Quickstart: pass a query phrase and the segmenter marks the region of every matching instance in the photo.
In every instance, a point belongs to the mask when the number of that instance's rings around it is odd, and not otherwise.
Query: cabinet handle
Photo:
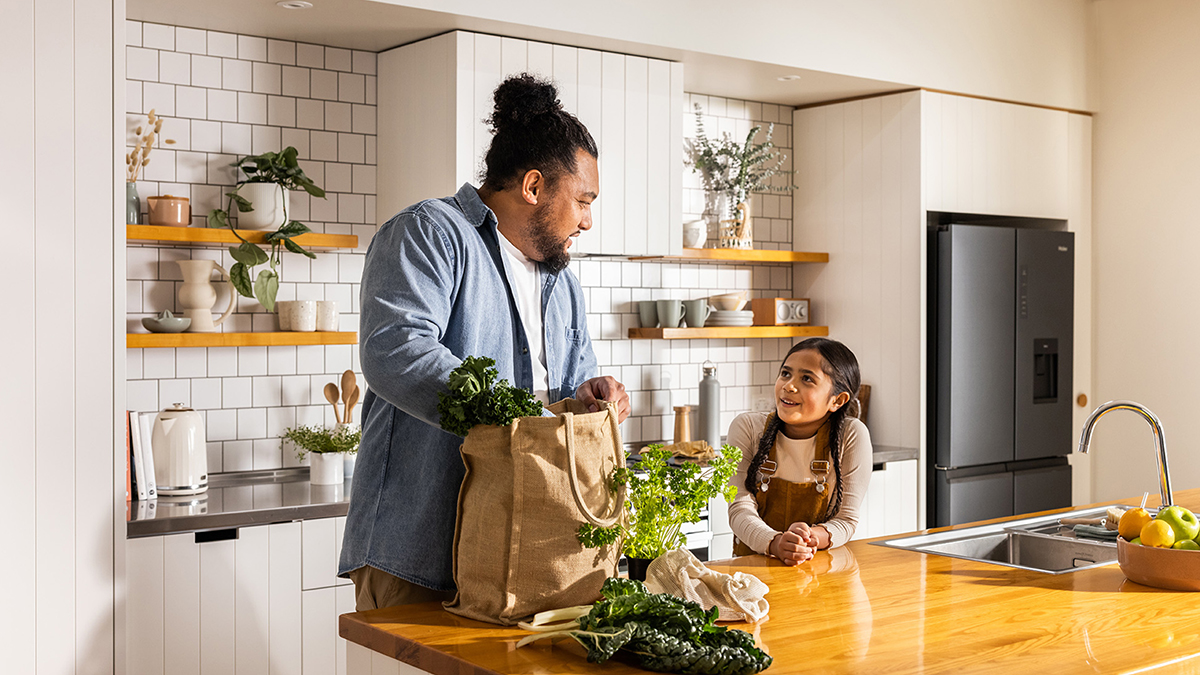
[[[194,534],[195,544],[231,540],[237,540],[239,532],[238,528],[229,528],[225,529],[204,531],[199,531]]]
[[[1079,407],[1086,407],[1088,402],[1088,398],[1087,398],[1086,394],[1080,393],[1077,398],[1076,401]]]

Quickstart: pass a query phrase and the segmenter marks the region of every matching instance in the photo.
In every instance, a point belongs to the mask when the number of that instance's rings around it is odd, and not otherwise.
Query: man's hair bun
[[[534,168],[541,171],[550,186],[562,175],[576,171],[576,152],[583,149],[594,158],[598,156],[596,143],[586,128],[578,119],[562,107],[555,84],[528,73],[523,73],[504,80],[495,90],[493,113],[487,121],[493,134],[492,142],[484,157],[483,186],[493,190],[503,190]]]
[[[529,126],[540,116],[562,110],[556,87],[549,82],[539,79],[527,73],[506,79],[495,91],[493,114],[489,121],[493,128],[498,132],[512,125]]]

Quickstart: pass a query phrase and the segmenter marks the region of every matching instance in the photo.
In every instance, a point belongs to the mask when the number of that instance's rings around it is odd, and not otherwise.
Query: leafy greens
[[[459,367],[452,370],[448,378],[446,392],[439,392],[438,412],[442,429],[460,436],[466,436],[472,427],[480,424],[506,426],[519,417],[540,416],[544,407],[529,391],[510,385],[506,379],[497,380],[498,374],[494,360],[489,358],[468,356]]]
[[[637,658],[641,666],[649,670],[697,675],[748,675],[762,671],[771,665],[773,659],[755,645],[753,637],[746,632],[715,625],[719,610],[715,607],[706,611],[697,603],[680,599],[667,593],[651,594],[640,581],[610,577],[600,591],[603,597],[593,605],[545,613],[536,617],[533,623],[520,626],[537,633],[520,641],[517,647],[545,638],[570,637],[588,649],[588,662],[603,663],[622,649]],[[564,612],[578,617],[564,623],[541,625],[545,617],[563,616]]]

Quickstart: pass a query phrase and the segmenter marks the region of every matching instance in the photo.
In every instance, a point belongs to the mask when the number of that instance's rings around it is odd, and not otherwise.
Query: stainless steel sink
[[[1061,518],[1102,518],[1105,514],[1105,508],[1077,511],[943,532],[874,542],[875,545],[1013,567],[1051,574],[1059,574],[1116,563],[1117,558],[1116,543],[1075,537],[1072,526],[1058,524]]]

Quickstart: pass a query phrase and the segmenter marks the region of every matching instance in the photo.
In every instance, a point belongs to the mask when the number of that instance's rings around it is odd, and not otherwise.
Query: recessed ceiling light
[[[787,75],[778,77],[777,80],[786,82],[789,81],[796,81],[802,79],[802,75],[793,74],[791,75]]]
[[[278,6],[285,9],[307,9],[313,7],[312,3],[305,0],[281,0],[275,3]]]

